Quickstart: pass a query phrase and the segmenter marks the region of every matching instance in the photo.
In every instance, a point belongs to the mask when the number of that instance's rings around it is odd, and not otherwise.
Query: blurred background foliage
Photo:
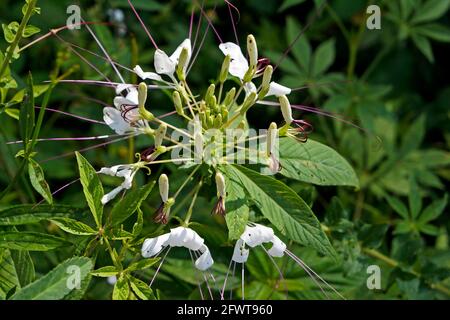
[[[312,186],[290,181],[285,181],[311,205],[340,255],[340,264],[319,256],[310,250],[293,245],[293,250],[346,297],[352,299],[448,299],[450,295],[450,255],[448,235],[450,220],[447,207],[447,192],[450,176],[449,86],[447,70],[450,38],[448,0],[400,0],[396,1],[332,0],[323,5],[321,0],[248,0],[232,2],[239,8],[238,35],[242,43],[250,32],[256,37],[261,55],[276,63],[302,28],[312,22],[277,70],[278,82],[293,88],[303,88],[290,96],[293,103],[321,108],[363,128],[359,128],[334,118],[312,113],[299,113],[295,116],[306,119],[316,127],[310,138],[329,144],[352,163],[360,179],[361,189]],[[4,144],[19,139],[16,94],[25,87],[27,74],[31,71],[39,92],[47,89],[44,82],[55,72],[70,72],[69,78],[101,80],[99,76],[55,37],[49,37],[24,51],[11,65],[11,75],[17,83],[17,88],[3,89],[0,110],[0,185],[5,188],[17,170],[18,160],[13,157],[21,147]],[[78,1],[85,21],[110,21],[113,26],[92,26],[113,59],[130,68],[139,63],[145,69],[152,68],[153,47],[125,0]],[[287,287],[290,299],[322,298],[320,291],[304,272],[286,261],[282,265],[285,280],[278,286],[279,274],[265,255],[253,251],[248,264],[247,298],[283,298]],[[159,46],[171,52],[188,34],[191,1],[149,1],[134,0],[135,4]],[[94,98],[111,104],[114,94],[111,89],[75,84],[58,84],[47,106],[101,120],[102,107]],[[91,146],[97,142],[39,142],[35,150],[53,191],[78,177],[75,158],[71,156],[48,161],[52,157]],[[227,241],[226,227],[221,219],[209,216],[214,192],[205,188],[193,218],[204,225],[197,227],[213,248],[216,270],[225,273],[232,247],[222,245]],[[181,252],[178,258],[169,259],[156,283],[161,298],[198,298],[195,273]],[[107,129],[47,111],[39,137],[70,137],[109,134]],[[210,31],[190,76],[192,86],[202,91],[214,77],[223,60],[214,34]],[[42,32],[23,41],[22,45],[66,23],[66,9],[73,1],[38,1],[42,14],[33,16],[31,22]],[[131,142],[123,141],[83,153],[96,168],[127,162],[134,158]],[[205,9],[224,41],[234,41],[228,8],[223,1],[206,1]],[[41,201],[24,177],[1,200],[0,206]],[[73,255],[73,250],[56,250],[32,255],[37,275],[45,274],[60,262]],[[265,129],[271,121],[282,120],[278,109],[267,106],[260,106],[250,113],[251,126]],[[83,48],[100,53],[85,28],[78,31],[61,31],[58,36]],[[0,2],[0,23],[7,24],[21,16],[22,1],[5,0]],[[112,288],[103,278],[93,280],[84,298],[105,299],[110,298]],[[78,183],[55,195],[56,203],[79,204],[84,199]],[[382,290],[367,290],[367,265],[378,264],[382,271]],[[160,115],[172,110],[170,99],[160,92],[150,95],[151,110]],[[154,191],[143,207],[146,234],[155,229],[150,217],[160,203]],[[366,8],[371,3],[381,7],[381,30],[368,30]],[[164,166],[153,173],[170,171],[174,191],[186,175],[174,166]],[[105,61],[84,53],[102,72],[115,79],[110,67]],[[55,225],[43,222],[26,228],[61,234]],[[145,149],[147,142],[140,138],[134,142],[137,150]],[[154,271],[148,270],[139,276],[149,281]],[[126,80],[136,83],[136,77],[126,72]],[[114,181],[106,178],[102,179],[105,186],[114,185]],[[106,254],[98,257],[99,264],[109,259]],[[149,178],[142,174],[138,180],[141,185]],[[5,52],[7,44],[2,40],[0,50]],[[42,96],[36,98],[36,105],[42,104]],[[206,27],[205,22],[200,31],[201,37]]]

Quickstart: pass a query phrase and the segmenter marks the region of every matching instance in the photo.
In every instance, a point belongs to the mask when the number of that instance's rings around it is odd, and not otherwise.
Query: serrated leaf
[[[102,228],[102,224],[103,206],[101,200],[104,194],[103,188],[99,178],[96,172],[89,162],[78,152],[76,152],[77,161],[80,174],[80,180],[82,184],[85,197],[89,207],[91,211],[95,221],[98,228]]]
[[[81,218],[85,216],[83,209],[71,206],[63,205],[14,205],[0,210],[0,226],[6,226],[21,225],[35,223],[48,219],[63,217]]]
[[[81,282],[89,273],[93,265],[90,259],[85,257],[76,257],[67,260],[60,264],[51,271],[38,280],[23,288],[10,299],[15,300],[56,300],[64,298],[68,294],[76,289],[76,283],[81,284]]]
[[[148,259],[144,259],[137,262],[131,264],[126,270],[131,272],[132,271],[143,270],[148,268],[152,266],[160,260],[160,258],[152,258]]]
[[[40,32],[41,31],[38,27],[31,25],[27,25],[24,30],[23,33],[23,37],[26,38],[30,37]]]
[[[318,185],[335,185],[359,187],[359,182],[355,172],[348,162],[334,150],[332,148],[310,139],[305,143],[301,143],[291,138],[281,138],[279,147],[280,161],[282,167],[281,174],[287,177],[301,181],[311,183]]]
[[[10,232],[0,232],[0,247],[16,250],[42,251],[46,251],[54,249],[62,246],[66,246],[71,244],[62,238],[46,234],[33,232],[16,232],[12,231]]]
[[[321,75],[323,73],[331,66],[335,59],[335,39],[329,39],[321,44],[316,51],[314,55],[313,63],[312,68],[312,75],[315,76]]]
[[[28,162],[28,171],[30,180],[33,187],[49,204],[53,204],[53,200],[52,193],[48,184],[45,178],[44,173],[40,165],[33,159],[29,157]]]
[[[405,155],[414,150],[418,148],[421,144],[423,140],[425,133],[425,117],[422,115],[417,118],[414,122],[406,131],[403,136],[402,143],[400,150],[400,154]]]
[[[0,248],[0,293],[2,292],[6,293],[15,288],[20,289],[21,285],[14,261],[12,258],[11,251],[4,248]]]
[[[76,235],[92,235],[97,233],[96,231],[89,226],[79,221],[68,218],[55,218],[50,220],[54,223],[60,228],[66,232]]]
[[[241,185],[247,191],[247,196],[252,200],[266,218],[285,236],[303,245],[312,247],[323,254],[335,257],[336,254],[327,237],[323,231],[319,222],[307,204],[291,189],[282,183],[268,176],[264,176],[254,171],[241,166],[228,165],[222,168],[228,178]]]
[[[147,197],[155,185],[155,180],[137,190],[128,192],[123,199],[115,204],[112,210],[111,217],[112,225],[118,225],[124,221],[134,213],[141,204]]]
[[[106,267],[102,267],[93,271],[91,271],[91,275],[99,277],[109,277],[117,275],[119,272],[115,266],[104,266]]]
[[[114,299],[112,300],[127,300],[130,293],[130,288],[129,283],[127,277],[126,277],[122,275],[118,279],[114,286],[112,298]]]
[[[130,282],[131,288],[133,292],[139,299],[144,300],[156,300],[156,298],[152,290],[147,284],[140,280],[134,277],[130,276]]]
[[[132,235],[135,237],[139,236],[142,231],[143,225],[143,213],[141,209],[139,207],[137,210],[138,214],[137,215],[137,219],[134,225],[133,224]]]

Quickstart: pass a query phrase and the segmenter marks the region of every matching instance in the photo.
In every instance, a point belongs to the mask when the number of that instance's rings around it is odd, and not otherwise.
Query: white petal
[[[105,123],[113,130],[118,134],[121,135],[125,134],[126,132],[130,132],[136,130],[133,128],[123,119],[120,111],[114,108],[110,107],[105,107],[103,110],[104,116],[103,118]]]
[[[116,176],[117,172],[122,166],[123,165],[117,165],[109,168],[107,167],[102,167],[99,172],[99,173],[108,175],[112,176]]]
[[[195,251],[200,250],[204,244],[204,239],[198,235],[198,233],[191,229],[186,229],[187,231],[185,238],[183,241],[186,248]]]
[[[131,102],[132,105],[138,105],[139,101],[138,97],[139,95],[137,90],[135,89],[131,90],[129,90],[131,91],[127,94],[126,99]]]
[[[242,80],[245,74],[249,68],[248,62],[242,52],[241,48],[237,45],[231,42],[226,42],[228,43],[223,43],[219,45],[219,49],[226,55],[230,55],[231,59],[230,64],[229,73],[234,76]]]
[[[167,233],[160,236],[154,238],[150,238],[145,240],[142,246],[141,253],[143,257],[148,258],[157,255],[164,247],[168,245],[168,240],[171,234]]]
[[[266,97],[275,95],[277,97],[284,95],[288,95],[290,94],[292,90],[289,88],[285,86],[279,84],[275,82],[271,82],[269,88],[269,90],[266,96]]]
[[[257,89],[255,84],[252,82],[248,82],[244,84],[244,88],[246,96],[246,97],[253,92],[257,93]]]
[[[281,257],[283,256],[286,249],[286,244],[282,241],[276,236],[274,235],[273,239],[272,241],[273,245],[268,251],[269,254],[274,257]]]
[[[167,55],[164,51],[163,51],[159,49],[155,51],[154,58],[154,63],[155,69],[158,74],[163,74],[167,75],[172,76],[175,71],[176,65]]]
[[[107,283],[111,285],[115,285],[115,284],[117,281],[117,277],[115,276],[111,276],[107,278]]]
[[[133,87],[135,86],[132,84],[119,84],[118,86],[117,84],[116,90],[116,94],[118,95],[122,93],[123,91]]]
[[[200,250],[204,252],[202,254],[195,262],[195,267],[201,271],[204,271],[211,267],[213,265],[214,261],[208,248],[207,248],[204,244]]]
[[[133,106],[138,104],[133,100],[131,100],[122,96],[116,96],[113,101],[116,108],[120,110],[121,106]],[[130,93],[126,96],[130,95],[131,96],[129,97],[134,99],[135,98],[135,94],[129,95],[131,94]]]
[[[186,239],[187,232],[188,234],[187,228],[181,227],[176,227],[178,228],[171,229],[168,244],[172,247],[184,247],[185,243],[184,242],[185,237]]]
[[[104,206],[106,204],[117,196],[123,189],[123,188],[124,187],[121,186],[117,187],[110,192],[104,195],[101,200],[101,202]]]
[[[241,238],[248,246],[253,247],[260,245],[263,243],[272,241],[274,234],[273,229],[257,224],[254,226],[246,226],[246,228],[244,232],[241,236]]]
[[[138,64],[133,70],[138,76],[139,77],[143,80],[150,79],[148,80],[162,81],[162,79],[157,73],[151,72],[144,72],[140,66]]]
[[[186,47],[188,54],[188,58],[185,66],[184,67],[184,71],[186,71],[187,66],[189,63],[192,53],[192,47],[190,39],[185,39],[177,48],[174,52],[170,57],[170,60],[176,64],[174,65],[178,65],[179,58],[184,47],[185,49]]]
[[[236,243],[234,249],[232,260],[238,263],[244,263],[247,261],[249,254],[249,249],[247,249],[246,250],[244,241],[241,239],[239,239]]]

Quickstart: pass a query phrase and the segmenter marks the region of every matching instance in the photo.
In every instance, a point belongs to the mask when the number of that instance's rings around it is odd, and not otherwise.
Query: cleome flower
[[[102,197],[101,201],[104,205],[116,197],[121,191],[130,189],[135,175],[140,168],[142,168],[142,163],[138,163],[134,164],[117,165],[109,168],[104,166],[99,172],[99,173],[111,176],[119,177],[125,180],[117,187]]]

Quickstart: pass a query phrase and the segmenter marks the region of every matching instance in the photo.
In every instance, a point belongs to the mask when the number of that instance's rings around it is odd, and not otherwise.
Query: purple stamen
[[[37,139],[35,140],[39,142],[48,141],[84,141],[99,140],[114,137],[125,136],[123,135],[105,135],[101,136],[81,137],[77,137],[73,138],[71,137],[65,138],[66,137],[47,138],[43,138]],[[15,144],[24,143],[22,142],[24,141],[20,140],[18,141],[14,141],[8,142],[5,144]]]
[[[197,1],[194,2],[200,7],[201,12],[205,17],[205,18],[208,22],[209,26],[210,25],[219,41],[222,45],[223,42],[222,39],[219,34],[215,27],[214,26],[211,20],[203,9],[203,8],[199,6]],[[215,4],[213,11],[217,10],[216,9],[216,6]]]
[[[48,111],[49,111],[61,114],[75,118],[81,120],[97,124],[107,125],[106,124],[105,122],[92,119],[84,117],[70,113],[59,110],[48,108],[45,109]],[[36,107],[38,106],[34,107],[37,109],[41,109],[41,107]]]
[[[132,10],[143,28],[148,36],[153,45],[157,50],[159,49],[150,32],[146,26],[145,25],[143,21],[140,16],[131,2],[131,0],[128,0],[128,2]]]
[[[189,34],[188,38],[192,41],[192,32],[193,28],[194,14],[194,9],[195,9],[193,5],[191,12],[190,19],[189,30]]]
[[[192,48],[192,50],[194,50],[196,45],[200,29],[202,24],[202,20],[203,16],[201,15],[200,14],[198,23],[197,25],[196,32]],[[204,0],[202,0],[201,8],[202,7],[203,9],[204,5]]]
[[[240,47],[239,42],[238,35],[237,31],[236,26],[237,23],[235,23],[232,11],[232,8],[237,11],[238,15],[238,22],[240,18],[240,13],[237,7],[232,4],[231,3],[230,1],[226,0],[224,1],[227,3],[228,9],[230,16],[231,22],[233,29],[234,35],[236,40],[236,44]]]

